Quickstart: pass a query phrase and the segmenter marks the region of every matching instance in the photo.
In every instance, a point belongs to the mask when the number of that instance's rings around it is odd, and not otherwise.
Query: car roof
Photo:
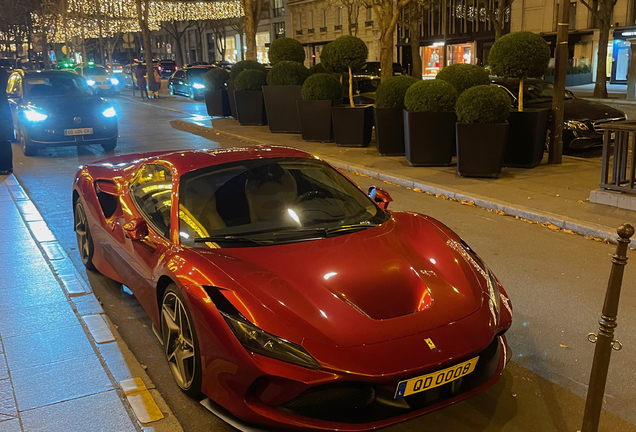
[[[71,76],[77,79],[77,75],[74,71],[60,70],[41,70],[37,71],[29,70],[22,70],[21,73],[25,76],[30,76],[34,75],[43,76]]]
[[[99,161],[92,165],[106,165],[118,170],[129,171],[131,165],[138,165],[164,162],[174,166],[180,176],[188,172],[222,164],[247,160],[271,158],[313,158],[311,154],[294,148],[282,146],[253,146],[195,150],[179,150],[163,152],[140,153],[114,157]]]

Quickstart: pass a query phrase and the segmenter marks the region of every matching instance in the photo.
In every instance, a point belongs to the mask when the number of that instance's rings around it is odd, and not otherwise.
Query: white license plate
[[[448,368],[429,374],[402,381],[398,384],[394,398],[397,399],[434,388],[456,380],[465,376],[473,372],[480,357],[475,358]]]
[[[93,128],[80,128],[76,129],[65,129],[63,133],[67,136],[85,135],[89,135],[93,134]]]

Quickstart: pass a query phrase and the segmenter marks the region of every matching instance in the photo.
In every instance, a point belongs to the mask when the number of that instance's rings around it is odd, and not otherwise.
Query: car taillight
[[[163,68],[159,65],[158,64],[157,68],[160,72],[162,69]]]
[[[175,71],[179,70],[179,67],[177,66],[175,66]]]

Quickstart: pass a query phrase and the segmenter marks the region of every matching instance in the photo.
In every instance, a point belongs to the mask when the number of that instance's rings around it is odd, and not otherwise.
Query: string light
[[[34,23],[37,30],[46,32],[48,41],[58,43],[64,43],[74,36],[85,38],[98,38],[100,34],[104,37],[111,37],[121,33],[135,33],[141,31],[138,22],[136,5],[135,0],[68,0],[65,13],[46,12],[33,14]],[[161,21],[216,20],[243,16],[243,11],[239,1],[202,2],[184,2],[154,1],[149,3],[149,27],[151,31],[159,30]]]

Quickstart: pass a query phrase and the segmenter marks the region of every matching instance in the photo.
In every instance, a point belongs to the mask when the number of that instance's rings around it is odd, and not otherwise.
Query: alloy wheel
[[[182,300],[174,292],[168,291],[164,297],[161,314],[162,338],[166,357],[173,375],[178,384],[182,389],[187,390],[191,387],[195,377],[196,358],[193,334],[189,318]]]
[[[77,202],[74,218],[74,223],[78,247],[83,264],[89,269],[93,269],[92,258],[92,245],[85,212],[81,203]]]
[[[170,85],[169,86],[169,93],[170,95],[174,95],[174,88],[172,84]]]

